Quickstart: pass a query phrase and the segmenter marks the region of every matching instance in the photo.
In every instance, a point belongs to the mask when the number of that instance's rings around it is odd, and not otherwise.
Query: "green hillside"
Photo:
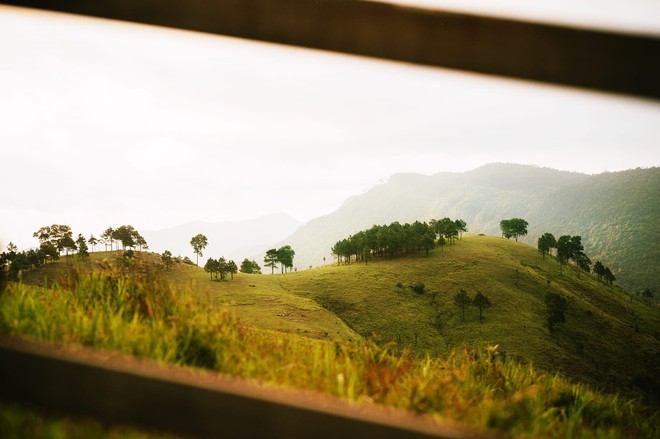
[[[277,276],[262,276],[237,273],[231,281],[211,281],[209,274],[199,267],[183,263],[175,263],[169,271],[160,265],[160,257],[156,253],[135,252],[135,258],[138,262],[156,268],[159,276],[172,283],[181,290],[189,293],[203,309],[216,309],[227,307],[242,323],[263,329],[303,335],[308,337],[335,340],[357,340],[362,338],[333,313],[325,309],[312,299],[297,295],[285,289],[277,280]],[[66,257],[57,262],[23,273],[22,279],[24,283],[39,286],[60,280],[81,267],[73,257]],[[104,270],[115,268],[120,251],[91,253],[89,264],[84,264],[82,268],[91,268]]]
[[[649,287],[660,296],[660,275],[656,267],[660,258],[660,225],[660,168],[650,168],[595,175],[578,185],[567,186],[551,194],[536,210],[529,213],[530,224],[535,224],[534,229],[565,234],[578,234],[582,236],[586,251],[593,260],[599,259],[614,269],[619,284],[631,292],[639,292]]]
[[[499,224],[501,219],[515,217],[525,218],[529,223],[529,234],[523,241],[535,246],[542,233],[581,235],[588,255],[594,259],[600,259],[613,270],[619,285],[636,294],[647,287],[660,296],[660,272],[656,268],[660,255],[660,225],[657,220],[660,214],[660,168],[639,169],[594,175],[588,175],[537,167],[511,164],[490,164],[465,173],[440,173],[435,175],[399,174],[392,176],[389,181],[347,201],[333,213],[311,221],[283,241],[295,248],[298,267],[318,266],[331,259],[330,248],[338,240],[376,224],[388,224],[395,221],[401,222],[426,221],[447,217],[465,219],[472,234],[500,235]]]
[[[70,257],[22,275],[23,282],[11,282],[0,295],[0,333],[108,350],[174,364],[200,367],[272,386],[284,386],[324,392],[362,407],[383,404],[412,411],[441,423],[448,421],[518,437],[658,437],[657,373],[660,323],[659,311],[614,287],[603,286],[590,276],[567,267],[560,276],[558,263],[525,245],[495,237],[466,236],[455,244],[434,251],[427,257],[406,257],[363,264],[331,265],[301,272],[275,275],[236,275],[233,280],[215,282],[199,267],[176,262],[171,270],[164,270],[156,254],[137,252],[129,265],[124,265],[118,252],[94,253],[87,263]],[[41,415],[0,406],[0,428],[19,438]],[[570,302],[565,322],[550,332],[546,326],[544,295],[547,290],[564,294]],[[487,294],[493,304],[479,321],[477,309],[467,309],[465,322],[453,302],[453,295],[460,289]],[[623,394],[616,396],[595,392],[588,386],[566,382],[565,376]],[[424,282],[427,291],[418,293],[407,286]],[[627,398],[642,395],[650,407]],[[80,426],[75,421],[66,428],[73,431]],[[392,341],[405,351],[392,349]]]
[[[434,250],[429,257],[422,256],[347,265],[330,264],[324,267],[281,275],[246,275],[239,272],[232,281],[215,282],[199,267],[176,263],[171,271],[163,273],[164,277],[191,291],[203,308],[228,307],[244,325],[322,339],[354,341],[373,337],[381,343],[393,342],[420,355],[445,356],[454,348],[496,345],[507,356],[523,362],[529,362],[546,371],[561,372],[570,378],[604,387],[608,390],[650,396],[659,388],[657,369],[660,362],[660,314],[657,308],[651,307],[617,287],[605,286],[589,275],[569,267],[561,275],[558,262],[551,257],[542,258],[536,250],[524,244],[495,237],[466,236],[455,244]],[[544,297],[547,291],[560,293],[570,300],[565,322],[551,332],[547,329]],[[453,295],[464,288],[471,297],[479,290],[490,299],[494,306],[485,310],[483,320],[479,321],[478,309],[469,307],[462,322],[461,310],[454,305]],[[25,274],[26,282],[35,282],[50,271],[67,265],[61,262],[46,267],[45,272]],[[94,257],[95,264],[112,263],[113,253],[96,253]],[[407,286],[419,282],[425,283],[426,292],[420,295]],[[154,254],[139,257],[157,260]]]
[[[606,386],[609,390],[626,390],[647,391],[652,384],[658,389],[657,370],[660,360],[660,313],[616,287],[607,287],[585,273],[569,268],[560,276],[559,264],[551,257],[542,258],[538,252],[526,245],[496,237],[466,236],[455,245],[446,246],[444,251],[437,250],[431,256],[343,266],[331,266],[280,276],[280,284],[289,291],[313,299],[335,313],[353,329],[364,337],[374,334],[383,342],[392,341],[421,353],[444,356],[454,347],[499,344],[501,350],[521,361],[528,361],[545,370],[558,371],[578,380]],[[565,322],[551,332],[547,329],[544,296],[547,291],[562,293],[570,300]],[[453,304],[453,297],[462,287],[471,297],[479,290],[490,299],[494,306],[484,311],[484,319],[479,322],[478,309],[469,307],[463,323],[460,309]],[[428,292],[419,295],[406,285],[423,281]]]

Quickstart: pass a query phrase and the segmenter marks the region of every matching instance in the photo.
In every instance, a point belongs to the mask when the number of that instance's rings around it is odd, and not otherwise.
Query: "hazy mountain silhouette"
[[[191,222],[167,229],[141,232],[149,244],[150,250],[161,253],[167,249],[175,255],[187,256],[196,261],[190,242],[191,238],[199,233],[205,235],[208,239],[208,246],[203,252],[204,257],[200,259],[200,266],[204,263],[208,257],[216,258],[223,256],[228,259],[232,259],[239,265],[243,259],[270,248],[269,245],[294,232],[302,223],[285,214],[281,213],[266,215],[258,218],[242,221],[208,222]],[[256,261],[262,265],[262,261]]]

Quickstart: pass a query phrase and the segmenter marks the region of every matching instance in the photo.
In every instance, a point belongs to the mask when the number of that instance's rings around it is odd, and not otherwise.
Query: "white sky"
[[[21,9],[0,6],[0,213],[0,251],[11,240],[23,248],[37,244],[31,234],[41,226],[56,223],[72,225],[74,233],[97,234],[109,226],[131,223],[140,230],[163,228],[194,220],[213,221],[247,219],[273,212],[285,212],[302,221],[331,212],[349,196],[360,193],[396,172],[436,173],[443,171],[465,171],[490,162],[516,162],[591,173],[660,165],[660,103],[441,69],[434,69],[209,35],[50,13],[29,13]]]

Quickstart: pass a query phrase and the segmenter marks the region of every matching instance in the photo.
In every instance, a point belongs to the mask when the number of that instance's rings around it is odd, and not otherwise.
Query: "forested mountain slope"
[[[376,224],[387,224],[395,221],[404,222],[425,221],[447,217],[465,219],[469,232],[499,235],[499,221],[504,218],[521,217],[529,221],[529,234],[523,241],[535,246],[538,236],[547,231],[559,236],[563,234],[581,235],[587,252],[594,259],[600,259],[612,268],[621,286],[636,292],[645,287],[659,293],[660,276],[653,262],[658,260],[660,247],[652,245],[659,242],[660,226],[655,218],[660,217],[660,168],[640,169],[592,176],[531,166],[508,164],[490,164],[465,173],[441,173],[431,176],[412,174],[396,174],[387,182],[361,195],[350,198],[335,212],[311,221],[283,241],[296,249],[296,266],[303,268],[321,265],[332,260],[330,249],[337,240]]]
[[[577,185],[566,186],[548,195],[539,206],[528,214],[533,239],[536,232],[549,231],[558,234],[581,235],[587,253],[593,261],[597,259],[614,268],[619,284],[630,291],[637,292],[650,287],[656,294],[660,293],[660,274],[657,268],[660,255],[660,167],[594,175]]]

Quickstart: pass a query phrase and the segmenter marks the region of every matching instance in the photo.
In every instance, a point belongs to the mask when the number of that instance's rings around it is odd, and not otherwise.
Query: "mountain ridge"
[[[243,258],[249,257],[257,251],[264,251],[269,248],[269,244],[295,231],[303,223],[284,213],[273,213],[246,220],[213,222],[201,221],[193,221],[164,229],[146,231],[142,233],[153,251],[162,252],[169,249],[174,255],[188,256],[194,260],[194,253],[189,243],[191,238],[200,233],[205,235],[208,239],[208,245],[203,251],[204,257],[200,258],[200,265],[209,257],[217,258],[223,256],[229,259],[234,259],[238,265]]]
[[[659,250],[650,249],[652,255],[644,256],[645,250],[637,240],[634,247],[621,252],[630,236],[626,234],[621,238],[617,235],[616,224],[621,221],[643,221],[632,228],[648,230],[652,240],[660,241],[660,231],[652,219],[653,215],[660,216],[660,211],[647,200],[660,199],[660,168],[652,167],[591,175],[536,166],[501,163],[494,163],[461,173],[440,173],[429,175],[403,173],[394,175],[384,183],[373,188],[362,194],[350,197],[335,211],[309,221],[289,236],[272,246],[290,244],[296,252],[296,266],[303,268],[322,265],[332,260],[330,249],[336,241],[376,224],[386,224],[396,221],[402,222],[427,221],[444,217],[461,218],[468,222],[469,233],[499,235],[499,221],[504,218],[521,217],[529,221],[529,235],[520,241],[536,246],[537,237],[547,231],[559,236],[563,234],[581,234],[587,252],[593,259],[600,258],[609,262],[623,286],[636,292],[645,288],[658,289],[660,278],[648,263],[636,267],[635,259],[650,261]],[[597,193],[609,194],[609,199],[618,200],[618,210],[610,208]],[[636,219],[628,213],[639,210],[646,212],[644,216]],[[591,193],[596,201],[580,196],[581,191]],[[598,225],[607,236],[598,238]],[[615,254],[610,254],[614,248],[619,249]],[[596,220],[588,219],[595,214]]]

